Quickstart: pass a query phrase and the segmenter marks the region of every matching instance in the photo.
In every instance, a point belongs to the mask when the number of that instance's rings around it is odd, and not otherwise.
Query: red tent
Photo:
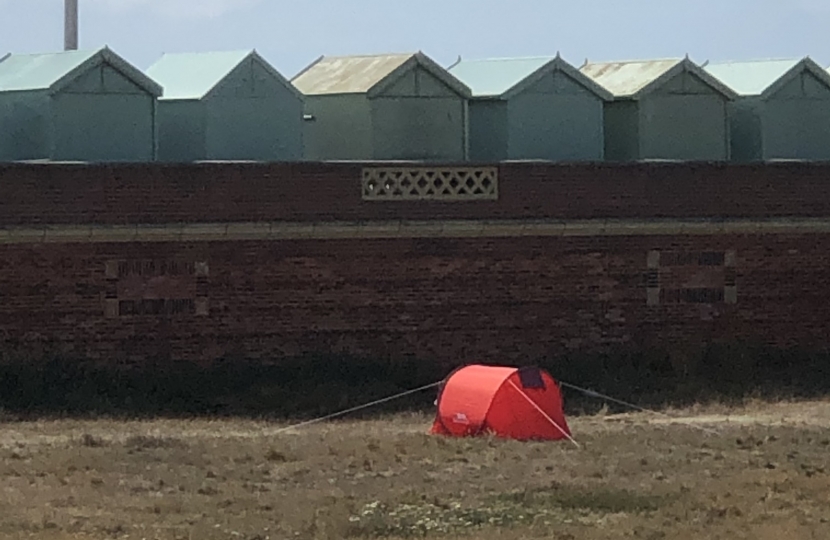
[[[437,400],[437,414],[431,433],[458,437],[473,436],[490,432],[502,437],[523,440],[551,440],[570,439],[571,434],[564,415],[560,390],[552,377],[545,371],[534,367],[518,368],[471,365],[455,371],[447,379]]]

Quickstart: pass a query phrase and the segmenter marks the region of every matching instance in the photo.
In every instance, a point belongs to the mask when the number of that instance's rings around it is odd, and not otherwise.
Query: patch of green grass
[[[452,534],[472,533],[485,528],[505,528],[531,524],[538,513],[521,511],[509,505],[466,506],[459,502],[445,503],[434,501],[415,504],[401,504],[390,506],[375,502],[365,505],[359,514],[352,517],[348,537],[357,538],[416,538],[442,536]]]
[[[497,499],[506,502],[511,502],[524,508],[547,507],[555,507],[565,510],[582,510],[602,514],[626,513],[631,514],[640,514],[658,510],[664,499],[651,495],[638,494],[627,490],[621,490],[606,488],[591,488],[554,484],[550,487],[515,491],[499,495]]]
[[[604,488],[593,489],[555,484],[547,488],[517,490],[496,495],[485,501],[476,503],[444,502],[437,500],[424,500],[390,506],[376,501],[365,505],[359,513],[350,519],[349,537],[364,538],[382,538],[387,537],[408,538],[471,534],[486,528],[502,529],[532,525],[554,527],[565,519],[589,524],[595,516],[620,513],[633,514],[642,514],[659,510],[662,499],[654,496]]]

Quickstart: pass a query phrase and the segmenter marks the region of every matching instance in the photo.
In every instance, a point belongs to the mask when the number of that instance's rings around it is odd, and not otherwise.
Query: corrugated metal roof
[[[581,72],[590,77],[617,97],[626,97],[634,95],[683,61],[683,59],[669,59],[638,61],[589,63],[580,68]]]
[[[10,55],[0,63],[0,91],[12,91],[45,90],[50,88],[73,70],[77,68],[95,56],[99,51],[84,50],[45,54]]]
[[[228,51],[193,53],[181,53],[165,54],[156,62],[146,70],[147,74],[164,88],[164,96],[160,99],[173,100],[202,99],[223,79],[246,59],[252,55],[254,51]]]
[[[501,96],[538,70],[555,59],[552,55],[546,57],[507,58],[463,60],[449,68],[449,72],[472,89],[473,96],[482,97]]]
[[[303,93],[309,95],[357,93],[366,93],[391,73],[417,54],[414,53],[402,54],[373,55],[359,56],[324,56],[293,78],[292,83]]]
[[[782,59],[778,60],[765,60],[711,63],[704,67],[705,71],[718,79],[740,95],[748,96],[761,94],[785,74],[802,61],[799,59]]]

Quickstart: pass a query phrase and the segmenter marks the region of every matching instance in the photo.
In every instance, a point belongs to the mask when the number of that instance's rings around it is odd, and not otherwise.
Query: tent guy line
[[[581,447],[573,437],[556,422],[523,391],[512,381],[508,379],[508,383],[526,400],[540,413],[564,436],[577,447],[581,449]]]
[[[293,429],[297,429],[341,417],[354,412],[371,408],[381,404],[386,403],[414,394],[438,387],[445,383],[446,378],[436,382],[364,404],[353,407],[317,418],[284,427],[274,431],[273,435],[284,433]],[[644,412],[650,413],[672,419],[676,419],[672,416],[662,412],[646,408],[627,402],[584,388],[558,380],[559,386],[581,392],[587,396],[611,402]],[[561,432],[577,447],[582,447],[529,398],[511,382],[512,386],[518,389],[521,395],[527,400],[551,422],[557,430]],[[711,434],[718,434],[717,431],[701,426],[693,425],[691,426]]]
[[[581,392],[587,396],[602,400],[604,400],[631,408],[637,410],[665,417],[671,419],[676,419],[676,418],[668,414],[655,410],[649,409],[630,403],[584,388],[579,387],[565,382],[559,381],[560,386]],[[710,434],[718,435],[720,433],[715,430],[700,426],[694,426],[695,427]]]
[[[272,433],[277,434],[294,429],[307,426],[336,418],[350,413],[369,408],[388,402],[399,399],[403,397],[437,387],[444,383],[443,379],[437,382],[381,399],[362,405],[357,406],[321,417],[306,421],[279,429]]]

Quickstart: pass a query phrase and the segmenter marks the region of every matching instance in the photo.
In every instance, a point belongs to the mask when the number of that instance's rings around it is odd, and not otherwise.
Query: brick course
[[[361,199],[361,164],[297,164],[103,165],[0,165],[0,226],[43,224],[113,224],[257,221],[354,221],[400,219],[471,219],[712,218],[830,217],[830,163],[784,163],[759,165],[672,163],[559,165],[526,163],[504,164],[499,167],[499,199],[495,201],[446,202],[402,201],[365,201]]]
[[[301,238],[169,241],[164,235],[151,242],[79,241],[41,240],[6,242],[10,228],[94,225],[257,222],[378,222],[382,220],[567,220],[601,218],[650,220],[715,218],[752,220],[779,217],[830,218],[830,164],[776,164],[772,165],[670,164],[595,165],[505,164],[499,167],[499,200],[464,202],[362,201],[360,164],[263,164],[78,166],[74,165],[0,165],[0,347],[37,357],[52,349],[113,363],[140,363],[151,358],[203,361],[225,356],[275,359],[311,352],[434,359],[451,364],[475,361],[523,361],[568,351],[592,352],[665,347],[682,350],[702,344],[746,340],[778,346],[825,347],[829,344],[830,227],[820,226],[803,233],[712,232],[708,234],[605,234],[600,230],[576,236],[432,237]],[[660,265],[649,264],[649,253],[661,250]]]
[[[830,282],[830,235],[716,235],[712,236],[652,236],[444,239],[302,240],[177,243],[0,245],[0,336],[7,350],[18,346],[36,355],[48,347],[113,363],[139,363],[148,358],[210,360],[224,355],[275,360],[307,352],[346,352],[362,355],[436,359],[451,364],[474,361],[524,361],[568,351],[592,352],[659,347],[683,347],[742,339],[778,346],[826,347],[830,312],[825,283]],[[685,265],[661,268],[660,283],[665,290],[701,287],[716,290],[724,286],[725,267],[699,264],[698,254],[736,251],[737,302],[681,300],[666,293],[658,306],[647,304],[648,252],[663,249]],[[209,313],[105,316],[108,289],[124,300],[138,296],[195,298],[200,294],[208,299]],[[114,288],[106,274],[111,261],[152,261],[156,266],[141,280],[122,278]],[[207,263],[202,293],[195,274],[166,276],[159,265],[163,260],[186,264]]]

